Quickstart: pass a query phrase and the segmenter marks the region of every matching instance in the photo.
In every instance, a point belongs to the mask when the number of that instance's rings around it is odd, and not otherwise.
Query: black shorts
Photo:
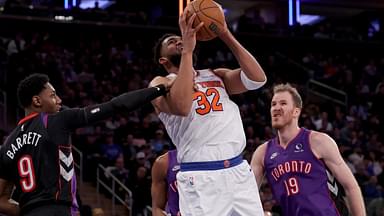
[[[22,214],[24,216],[72,216],[71,213],[71,207],[66,205],[52,204],[50,205],[43,205],[33,209],[27,212]]]

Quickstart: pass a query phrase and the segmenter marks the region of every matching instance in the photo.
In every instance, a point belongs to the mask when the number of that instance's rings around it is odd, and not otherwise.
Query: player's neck
[[[179,67],[172,64],[168,64],[170,65],[166,65],[164,66],[168,73],[178,74],[179,68]]]
[[[278,129],[278,135],[279,143],[282,147],[286,148],[289,143],[290,142],[295,138],[300,131],[300,129],[297,125],[293,125],[291,126],[287,126],[280,129]]]
[[[25,108],[24,112],[25,110],[25,116],[27,116],[33,113],[37,113],[40,112],[36,110],[31,108]]]

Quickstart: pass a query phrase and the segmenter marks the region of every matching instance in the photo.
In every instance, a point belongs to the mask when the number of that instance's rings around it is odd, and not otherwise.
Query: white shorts
[[[244,160],[242,163],[236,166],[224,169],[204,171],[182,171],[178,172],[177,177],[179,196],[179,205],[182,216],[260,216],[264,215],[256,181],[253,173],[248,163]]]

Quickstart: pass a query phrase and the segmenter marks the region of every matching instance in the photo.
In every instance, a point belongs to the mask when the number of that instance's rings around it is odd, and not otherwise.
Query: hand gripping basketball
[[[193,26],[194,27],[198,26],[201,22],[204,22],[204,26],[196,33],[196,39],[200,41],[206,41],[211,40],[217,37],[222,32],[226,31],[226,25],[224,13],[220,5],[212,0],[195,0],[188,4],[186,8],[187,12],[187,21],[191,16],[192,14],[197,13],[194,21]]]

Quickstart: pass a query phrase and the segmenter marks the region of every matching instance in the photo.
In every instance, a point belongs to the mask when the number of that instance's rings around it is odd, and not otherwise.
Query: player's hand
[[[14,203],[15,202],[9,202],[9,203],[11,207],[9,210],[8,214],[11,216],[19,216],[20,214],[20,210],[19,205]]]
[[[217,29],[217,34],[220,39],[221,37],[221,39],[231,33],[229,31],[227,25],[227,24],[225,21],[223,27],[219,26],[218,31]]]
[[[177,77],[171,77],[167,79],[169,80],[168,81],[164,83],[166,90],[167,91],[171,90],[170,89],[173,85],[176,78]]]
[[[179,18],[179,27],[181,31],[183,47],[183,53],[191,52],[195,49],[196,43],[196,32],[205,24],[202,22],[197,26],[194,29],[193,24],[193,23],[196,17],[195,13],[190,16],[187,21],[187,14],[190,12],[187,10],[185,10]]]

